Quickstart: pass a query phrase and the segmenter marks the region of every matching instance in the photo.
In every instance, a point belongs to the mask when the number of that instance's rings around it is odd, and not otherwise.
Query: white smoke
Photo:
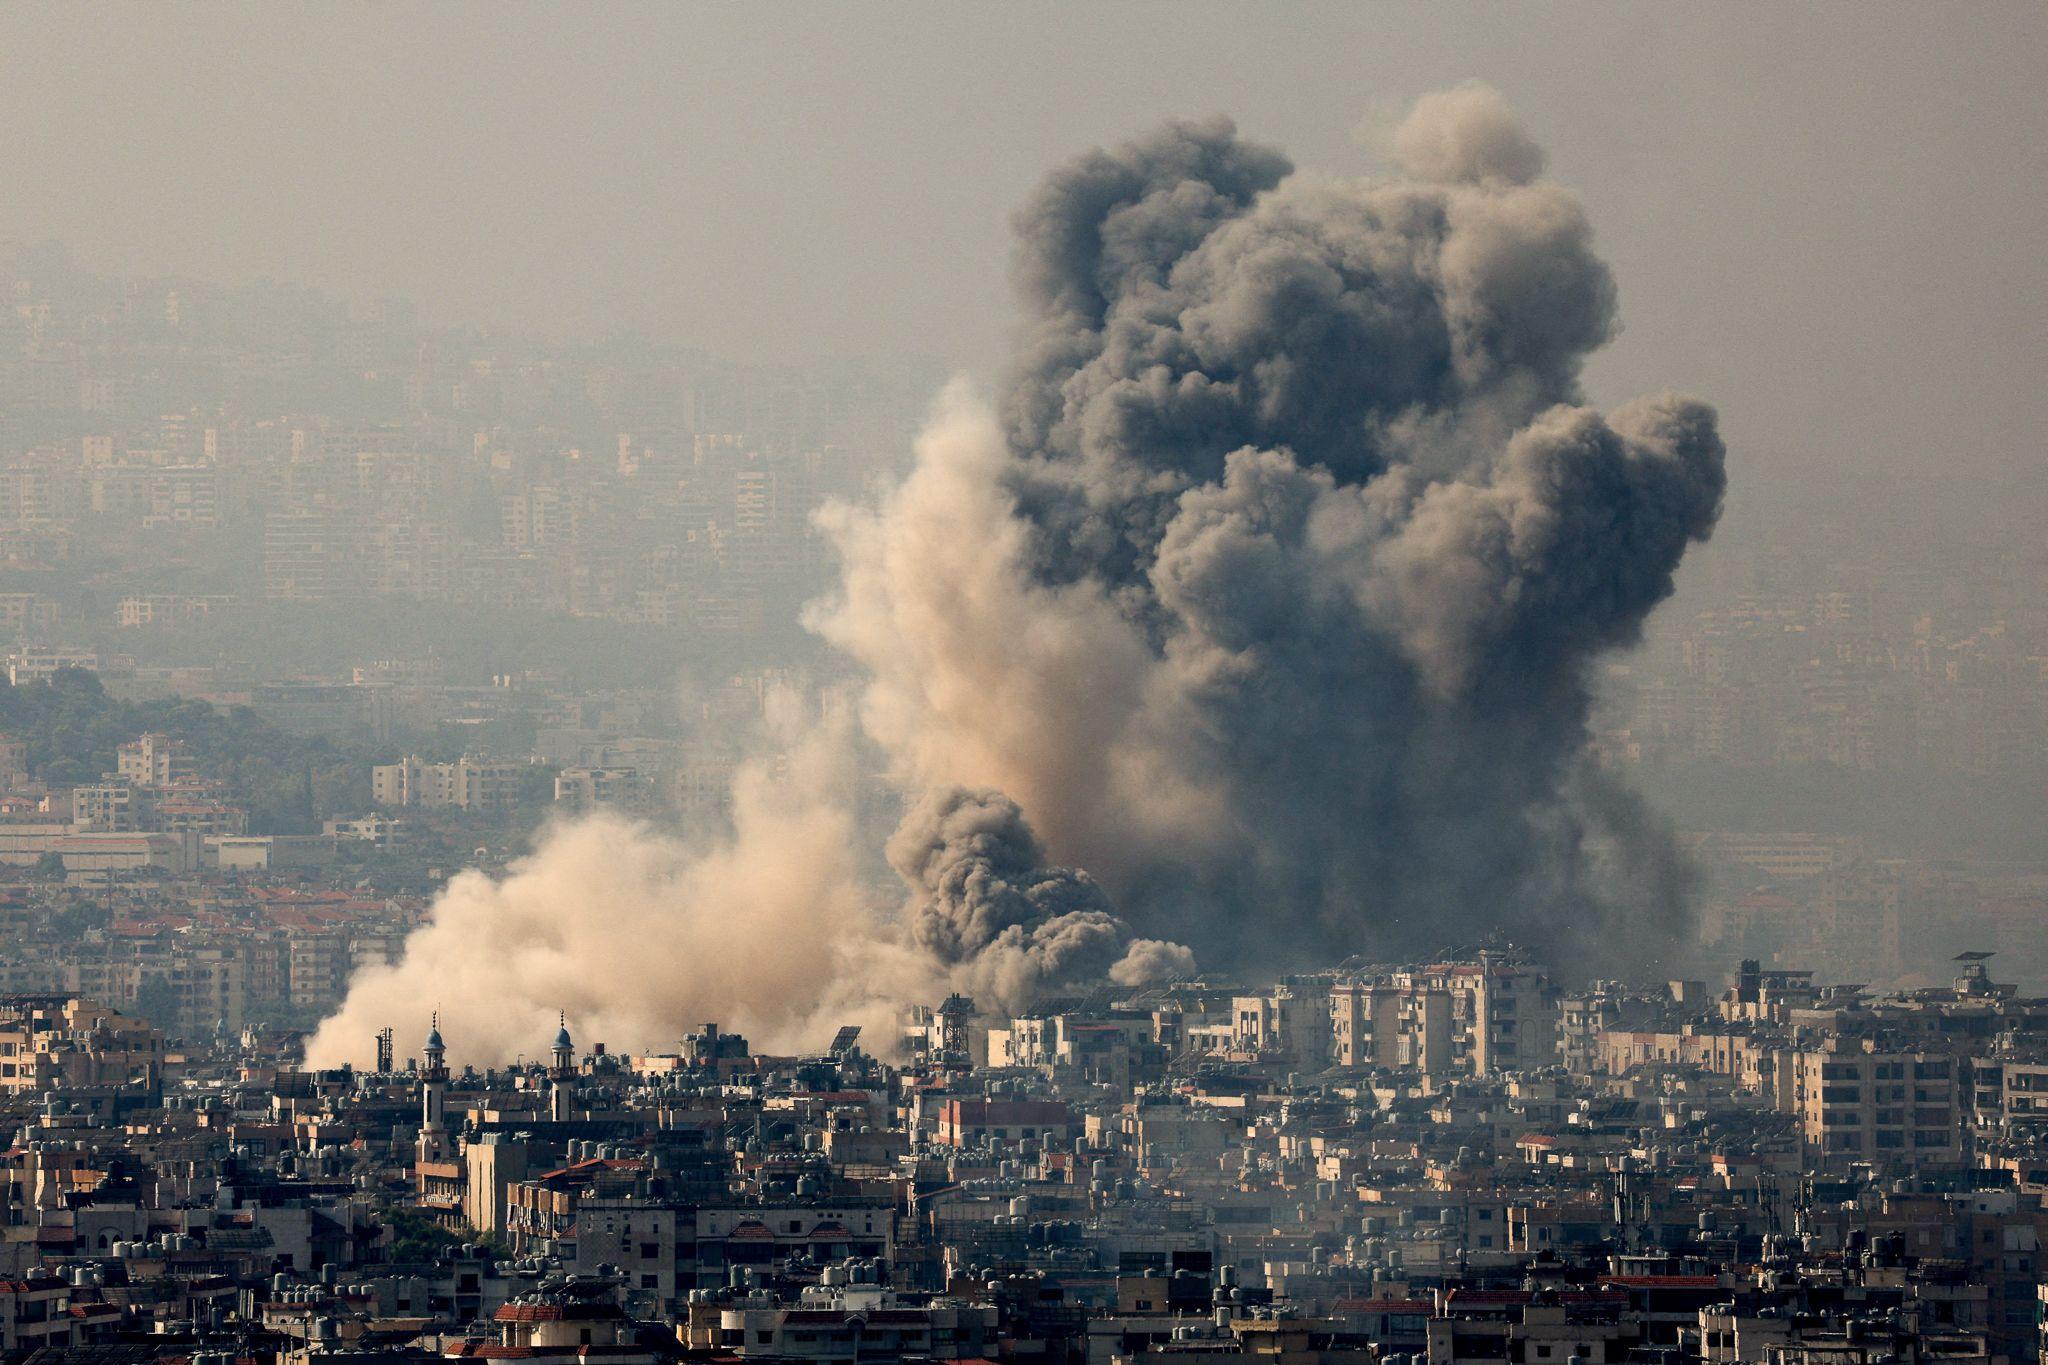
[[[841,1024],[860,1025],[865,1047],[885,1055],[893,1048],[902,1005],[965,990],[991,1009],[1022,1010],[1052,987],[1106,975],[1133,986],[1192,963],[1184,947],[1146,944],[1123,961],[1128,931],[1084,875],[1042,864],[1036,840],[1013,805],[938,792],[915,804],[892,847],[902,858],[920,834],[927,841],[919,867],[901,872],[912,897],[900,913],[880,902],[863,877],[864,850],[873,843],[858,817],[865,778],[849,713],[833,707],[819,719],[798,692],[770,693],[766,731],[733,780],[731,829],[709,840],[689,840],[643,821],[600,813],[553,825],[501,878],[467,870],[449,882],[396,965],[365,968],[307,1046],[308,1065],[324,1067],[369,1057],[377,1030],[391,1025],[402,1039],[423,1038],[436,1011],[451,1058],[482,1065],[540,1056],[564,1013],[584,1039],[631,1051],[672,1051],[683,1032],[710,1020],[771,1052],[819,1048]],[[969,904],[1002,907],[1000,922],[977,918]],[[963,930],[953,937],[916,928],[951,921]],[[1000,839],[1004,851],[992,857],[983,835]]]
[[[861,884],[857,819],[859,774],[846,721],[809,722],[795,696],[773,696],[764,756],[742,766],[734,778],[731,833],[699,845],[641,822],[600,814],[553,826],[501,879],[466,871],[450,882],[396,965],[359,972],[340,1011],[326,1020],[308,1045],[308,1064],[328,1067],[368,1056],[376,1030],[390,1024],[402,1040],[423,1038],[437,1009],[451,1057],[485,1064],[538,1056],[553,1036],[558,1011],[565,1012],[583,1038],[631,1050],[673,1050],[682,1032],[706,1020],[740,1031],[763,1048],[818,1046],[838,1024],[861,1023],[870,1046],[880,1047],[892,1032],[896,1005],[940,990],[942,979],[925,961],[890,942]]]

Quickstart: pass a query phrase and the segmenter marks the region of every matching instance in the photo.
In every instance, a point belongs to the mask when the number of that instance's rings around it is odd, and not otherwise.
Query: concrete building
[[[214,865],[224,872],[264,871],[285,868],[322,866],[335,860],[334,840],[326,835],[224,835],[207,839],[206,845],[212,854]]]
[[[1338,982],[1331,990],[1331,1064],[1348,1069],[1380,1067],[1412,1069],[1428,1074],[1448,1074],[1455,1059],[1451,993],[1427,982]]]
[[[105,833],[127,833],[140,829],[149,804],[148,794],[138,791],[135,783],[125,778],[111,778],[105,781],[83,785],[73,789],[71,799],[72,816],[75,826],[82,832]]]
[[[1319,1071],[1330,1065],[1332,1020],[1326,984],[1304,979],[1282,982],[1260,994],[1238,996],[1233,1002],[1234,1045],[1242,1051],[1275,1057],[1284,1064],[1306,1072]]]
[[[196,778],[198,774],[197,761],[183,741],[161,733],[146,733],[118,747],[116,773],[119,778],[138,786],[165,786]]]
[[[52,850],[61,856],[67,876],[75,879],[100,880],[111,874],[153,868],[173,873],[189,872],[196,862],[194,843],[183,836],[156,833],[87,832],[72,834],[52,842]]]
[[[517,802],[522,767],[518,764],[465,755],[454,763],[427,763],[414,754],[394,764],[374,766],[372,770],[372,801],[379,806],[496,811],[508,809]]]
[[[1924,1164],[1959,1160],[1962,1140],[1961,1076],[1957,1057],[1943,1053],[1893,1051],[1867,1039],[1835,1038],[1821,1046],[1801,1049],[1788,1058],[1798,1083],[1793,1103],[1810,1158],[1828,1168],[1858,1161]]]

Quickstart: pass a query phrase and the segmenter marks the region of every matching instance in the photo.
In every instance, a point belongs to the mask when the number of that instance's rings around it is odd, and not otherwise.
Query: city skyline
[[[350,8],[196,0],[174,6],[1,7],[0,366],[0,1365],[1567,1365],[2048,1365],[2048,388],[2047,10],[2024,4],[1512,7],[1482,3],[742,6],[460,0]]]

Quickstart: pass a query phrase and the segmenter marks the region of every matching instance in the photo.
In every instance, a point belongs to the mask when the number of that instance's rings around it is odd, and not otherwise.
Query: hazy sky
[[[1835,5],[686,5],[16,6],[0,11],[1,239],[61,239],[91,269],[299,281],[354,299],[409,296],[433,318],[582,336],[627,327],[745,357],[911,352],[970,369],[998,357],[1009,318],[1007,214],[1050,163],[1168,116],[1224,111],[1307,167],[1347,174],[1372,170],[1369,131],[1418,93],[1475,76],[1501,88],[1550,152],[1554,175],[1581,190],[1621,286],[1626,331],[1591,376],[1598,399],[1681,385],[1721,403],[1739,471],[2005,469],[2039,464],[2048,368],[2048,11],[2038,4],[1859,4]]]

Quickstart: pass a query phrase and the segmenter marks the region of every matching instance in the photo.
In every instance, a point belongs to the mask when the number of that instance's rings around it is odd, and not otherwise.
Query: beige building
[[[1452,998],[1449,992],[1426,984],[1398,984],[1391,982],[1340,982],[1331,991],[1333,1065],[1349,1069],[1408,1068],[1435,1075],[1450,1071],[1453,1061]]]
[[[1283,1058],[1287,1065],[1312,1073],[1330,1066],[1331,1020],[1326,990],[1317,988],[1323,982],[1283,981],[1261,994],[1237,996],[1233,1001],[1232,1045],[1236,1050]]]
[[[626,768],[573,767],[562,770],[555,779],[554,800],[558,803],[586,809],[599,806],[630,806],[644,803],[649,795],[649,783],[638,769]]]
[[[1556,993],[1541,973],[1483,953],[1479,962],[1452,962],[1389,972],[1368,980],[1336,983],[1328,998],[1332,1058],[1335,1065],[1412,1067],[1438,1074],[1461,1070],[1484,1076],[1549,1066],[1559,1061],[1559,1013]]]
[[[32,996],[0,1002],[0,1094],[39,1093],[61,1087],[154,1085],[160,1080],[164,1058],[164,1036],[142,1020],[123,1016],[95,1001],[78,997]]]
[[[1824,1165],[1869,1160],[1907,1164],[1953,1162],[1961,1159],[1960,1059],[1945,1053],[1889,1051],[1869,1040],[1834,1038],[1822,1046],[1789,1054],[1796,1082],[1791,1102],[1809,1158]]]
[[[123,777],[74,787],[72,795],[73,820],[80,832],[115,833],[132,832],[139,828],[146,801],[133,782]]]
[[[164,786],[198,777],[197,764],[183,741],[161,733],[146,733],[117,748],[116,776],[138,786]]]
[[[489,1132],[465,1144],[461,1155],[466,1168],[463,1184],[463,1215],[470,1226],[487,1235],[503,1234],[508,1228],[509,1187],[526,1180],[531,1169],[529,1144],[507,1133]]]
[[[13,1359],[43,1348],[67,1348],[74,1344],[74,1326],[70,1307],[71,1287],[67,1281],[44,1270],[31,1278],[0,1280],[0,1349]]]
[[[372,768],[372,801],[379,806],[475,810],[504,810],[516,803],[521,772],[521,765],[467,755],[453,763],[428,763],[413,754],[397,763]]]
[[[52,850],[61,856],[67,876],[88,879],[144,867],[156,867],[179,873],[190,871],[194,864],[194,845],[184,836],[159,833],[88,832],[75,834],[53,841]]]
[[[57,848],[59,843],[72,835],[73,829],[69,820],[61,820],[45,815],[0,820],[0,864],[20,866],[32,865]]]

